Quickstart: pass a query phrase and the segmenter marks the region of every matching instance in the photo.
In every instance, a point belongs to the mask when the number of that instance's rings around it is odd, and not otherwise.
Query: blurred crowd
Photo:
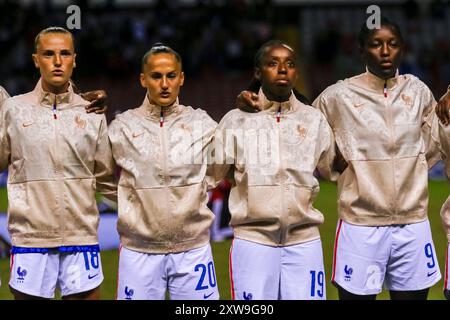
[[[110,114],[141,103],[143,93],[137,82],[142,55],[156,42],[162,42],[172,47],[182,55],[188,86],[182,93],[189,103],[206,108],[217,121],[229,110],[236,94],[246,86],[251,76],[253,55],[261,44],[271,38],[280,38],[292,44],[301,55],[302,80],[299,88],[312,100],[327,86],[338,80],[362,71],[356,40],[360,25],[369,16],[366,12],[367,2],[352,1],[329,5],[298,1],[284,2],[278,5],[269,0],[251,1],[240,0],[222,1],[169,1],[129,2],[120,5],[113,0],[95,1],[70,1],[81,8],[81,30],[74,30],[77,46],[77,67],[74,77],[82,89],[91,89],[100,85],[111,95]],[[443,93],[450,79],[450,0],[413,1],[380,1],[382,13],[398,23],[403,30],[408,47],[408,53],[401,71],[415,74],[430,86],[437,98]],[[0,0],[0,82],[12,95],[30,90],[38,76],[33,67],[30,55],[33,49],[33,40],[38,31],[50,25],[65,26],[69,16],[66,12],[67,1],[33,0],[24,1]],[[117,91],[128,92],[122,96]],[[211,96],[204,92],[214,92]]]

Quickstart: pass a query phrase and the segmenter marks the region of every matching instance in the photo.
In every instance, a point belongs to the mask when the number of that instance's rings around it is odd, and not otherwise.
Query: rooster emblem
[[[21,282],[25,281],[24,280],[25,275],[26,277],[27,271],[26,269],[21,269],[20,265],[17,269],[18,279]]]
[[[244,290],[243,294],[244,300],[252,300],[253,296],[252,297],[252,293],[248,293],[248,295]]]
[[[133,295],[134,295],[134,290],[130,288],[130,290],[126,285],[125,290],[125,292],[124,290],[126,297],[125,299],[127,300],[131,300]]]
[[[353,269],[347,265],[345,265],[344,271],[346,275],[345,276],[345,281],[349,281],[351,280],[351,276],[353,272]]]

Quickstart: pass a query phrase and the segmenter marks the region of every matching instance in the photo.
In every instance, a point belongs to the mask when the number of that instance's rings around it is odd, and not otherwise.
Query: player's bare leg
[[[426,289],[414,291],[390,291],[390,294],[391,300],[427,300],[429,288]]]
[[[13,295],[15,300],[48,300],[48,299],[36,296],[26,294],[22,292],[18,291],[11,287],[9,287],[10,289],[10,291]]]
[[[74,294],[65,296],[62,297],[63,300],[99,300],[100,298],[100,286],[91,290]]]
[[[344,289],[338,285],[337,284],[339,300],[376,300],[376,295],[359,295],[351,293]]]

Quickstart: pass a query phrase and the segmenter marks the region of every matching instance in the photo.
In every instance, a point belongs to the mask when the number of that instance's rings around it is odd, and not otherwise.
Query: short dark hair
[[[369,29],[367,25],[366,20],[361,26],[361,28],[358,37],[358,43],[360,48],[364,48],[368,39],[368,37],[377,29]],[[394,22],[390,21],[387,17],[381,16],[380,21],[380,26],[384,26],[390,28],[399,38],[402,44],[404,43],[404,39],[402,35],[400,27]]]
[[[39,41],[39,40],[42,35],[52,33],[69,34],[71,37],[74,49],[75,51],[75,43],[73,35],[71,32],[64,28],[55,26],[51,26],[40,31],[35,38],[34,46],[34,50],[35,54],[37,52],[37,48]]]
[[[173,54],[178,62],[179,62],[182,70],[182,60],[180,55],[174,50],[168,46],[165,45],[161,43],[155,43],[157,44],[153,45],[151,49],[145,53],[142,59],[141,66],[142,73],[144,70],[144,68],[147,63],[149,57],[156,54],[162,53],[166,53]]]

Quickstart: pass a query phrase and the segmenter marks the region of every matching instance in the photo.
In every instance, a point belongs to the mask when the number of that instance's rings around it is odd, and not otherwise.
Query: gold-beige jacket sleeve
[[[322,113],[321,117],[319,133],[320,131],[320,136],[317,138],[321,140],[317,145],[316,153],[317,153],[316,157],[319,159],[317,167],[321,177],[327,180],[333,181],[337,181],[339,174],[336,170],[335,166],[336,154],[336,147],[333,133],[328,123]]]
[[[422,126],[422,135],[425,145],[425,154],[427,161],[429,169],[433,167],[437,162],[441,160],[441,155],[440,144],[438,134],[438,117],[434,111],[437,103],[433,95],[430,90],[426,88],[421,96],[422,98],[422,103],[425,107],[424,112]]]
[[[234,161],[233,157],[230,157],[231,152],[235,152],[232,150],[227,150],[226,147],[231,145],[229,142],[228,145],[225,139],[230,139],[231,137],[227,136],[223,121],[221,121],[217,127],[215,131],[212,146],[213,150],[212,155],[212,165],[208,169],[208,174],[211,178],[215,187],[223,179],[227,177],[233,179],[230,175],[230,170]]]
[[[117,202],[117,184],[115,176],[115,163],[112,154],[111,146],[108,137],[107,124],[106,117],[103,115],[100,126],[100,130],[95,155],[95,165],[94,174],[96,179],[96,183],[97,189],[101,194],[112,201]]]
[[[4,99],[3,103],[0,103],[0,171],[1,171],[7,168],[10,155],[10,148],[9,139],[7,135],[5,117],[5,109],[3,105],[5,101]]]

